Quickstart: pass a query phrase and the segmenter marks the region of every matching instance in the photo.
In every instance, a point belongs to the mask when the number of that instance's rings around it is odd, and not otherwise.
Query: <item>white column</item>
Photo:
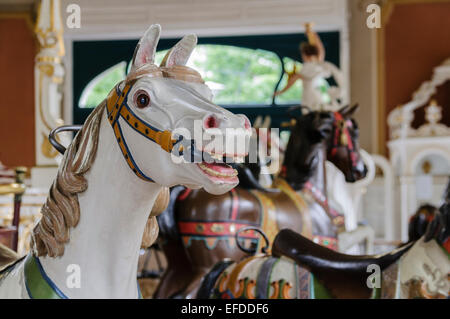
[[[48,140],[48,135],[52,129],[63,124],[62,115],[62,87],[65,72],[62,63],[62,57],[64,56],[63,29],[60,12],[60,0],[42,0],[40,3],[35,31],[39,44],[39,50],[35,60],[35,150],[36,167],[33,168],[31,174],[32,185],[36,187],[44,187],[49,186],[56,174],[57,167],[60,160],[61,156],[51,145]]]

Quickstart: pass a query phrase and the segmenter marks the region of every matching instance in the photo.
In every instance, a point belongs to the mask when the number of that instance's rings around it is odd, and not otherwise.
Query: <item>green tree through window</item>
[[[282,60],[274,53],[270,51],[223,45],[204,44],[196,47],[187,65],[198,71],[202,76],[206,83],[212,90],[214,94],[214,102],[219,105],[259,106],[272,104],[272,98],[283,69],[282,62],[287,71],[292,71],[295,62],[299,71],[302,64],[286,57]],[[79,101],[80,108],[91,108],[100,104],[117,82],[124,80],[126,72],[130,69],[130,63],[122,62],[106,70],[91,80],[84,90]],[[301,103],[302,89],[301,83],[299,80],[291,89],[276,98],[276,105]],[[155,62],[159,65],[168,50],[156,52]],[[279,87],[284,87],[288,75],[284,75]],[[325,80],[320,85],[325,93],[328,84]]]
[[[212,90],[214,94],[214,103],[221,105],[270,105],[272,102],[272,96],[277,83],[280,77],[282,67],[281,62],[277,55],[271,52],[263,50],[256,50],[239,47],[219,45],[198,45],[189,60],[188,65],[198,71],[202,76],[206,83]],[[156,63],[162,61],[167,50],[156,53]]]
[[[123,61],[109,68],[95,77],[84,89],[81,95],[79,102],[79,108],[93,108],[100,104],[104,100],[111,90],[116,84],[124,79],[126,74],[126,69],[127,63]]]

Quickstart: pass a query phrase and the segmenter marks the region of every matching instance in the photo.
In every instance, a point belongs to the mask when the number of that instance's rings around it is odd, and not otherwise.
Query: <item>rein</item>
[[[128,165],[137,176],[145,181],[154,182],[154,180],[143,173],[143,172],[138,166],[134,159],[123,135],[122,129],[119,121],[120,117],[134,130],[146,138],[161,146],[162,149],[169,153],[171,152],[175,145],[181,141],[183,137],[180,137],[178,140],[172,139],[172,135],[171,131],[167,130],[162,131],[149,124],[137,116],[131,109],[128,104],[128,95],[133,85],[129,83],[125,85],[125,86],[121,92],[117,85],[107,100],[108,119],[113,129],[117,142]]]
[[[305,184],[304,188],[314,199],[325,211],[331,220],[333,224],[337,227],[345,227],[345,217],[330,206],[328,200],[321,190],[314,186],[311,182],[307,181]]]

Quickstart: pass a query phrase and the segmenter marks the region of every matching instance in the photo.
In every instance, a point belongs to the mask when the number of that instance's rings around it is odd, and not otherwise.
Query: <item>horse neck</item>
[[[326,174],[325,170],[326,152],[325,142],[318,146],[317,144],[313,144],[306,142],[302,143],[305,147],[304,151],[310,155],[305,158],[305,163],[296,163],[299,165],[292,165],[287,167],[286,176],[297,176],[298,181],[293,181],[290,184],[291,187],[296,188],[296,184],[298,185],[301,181],[310,183],[320,190],[325,194],[326,192]],[[287,149],[285,153],[292,152],[292,150]],[[311,157],[313,159],[311,162]],[[305,166],[307,168],[305,171]]]
[[[80,220],[78,225],[71,230],[70,241],[65,247],[65,251],[62,257],[54,258],[46,257],[40,259],[46,273],[69,298],[81,298],[85,297],[104,298],[135,298],[139,295],[136,278],[139,253],[143,232],[150,212],[154,202],[161,188],[158,184],[148,183],[137,178],[127,165],[116,142],[111,128],[107,120],[103,118],[101,125],[97,155],[92,167],[85,175],[88,182],[88,189],[79,195],[80,213]],[[66,281],[68,276],[67,267],[72,264],[78,265],[80,270],[80,288],[67,288]]]
[[[316,156],[317,163],[314,165],[312,174],[308,181],[309,182],[315,187],[320,190],[324,194],[326,194],[326,174],[325,167],[326,157],[326,153],[325,146],[323,146],[318,148]]]

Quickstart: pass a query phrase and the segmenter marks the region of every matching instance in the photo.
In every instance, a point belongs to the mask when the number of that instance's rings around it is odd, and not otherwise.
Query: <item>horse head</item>
[[[212,92],[204,82],[199,73],[185,65],[196,45],[197,39],[195,35],[187,35],[174,46],[165,56],[160,66],[155,65],[155,53],[161,30],[160,25],[152,25],[146,32],[136,47],[131,69],[126,79],[117,86],[110,94],[107,101],[109,120],[127,162],[135,174],[142,179],[155,182],[164,186],[184,185],[190,188],[199,188],[204,187],[206,191],[215,194],[227,192],[238,184],[237,172],[225,163],[224,159],[241,160],[247,153],[248,136],[252,133],[249,120],[243,115],[236,115],[220,107],[212,102]],[[236,148],[234,144],[229,145],[229,140],[238,141]]]
[[[319,161],[317,157],[318,151],[325,146],[327,158],[342,171],[346,178],[347,182],[354,182],[365,177],[367,171],[359,151],[359,145],[358,141],[359,133],[357,123],[351,117],[356,110],[358,106],[356,105],[352,107],[345,107],[336,112],[324,111],[311,111],[295,119],[288,144],[281,176],[285,175],[285,171],[289,170],[289,176],[283,176],[292,184],[297,184],[300,188],[312,175]],[[289,169],[293,167],[297,168],[294,171]],[[297,110],[297,107],[292,110]]]
[[[324,144],[324,141],[330,138],[333,126],[333,117],[331,112],[311,112],[295,118],[291,123],[295,123],[291,128],[291,134],[287,145],[280,176],[284,178],[296,189],[301,189],[306,182],[312,177],[319,163],[318,153]]]
[[[353,106],[354,107],[346,106],[338,111],[333,113],[333,128],[331,136],[327,141],[327,159],[333,163],[338,168],[342,171],[345,176],[347,182],[355,182],[365,177],[367,173],[367,169],[360,153],[359,144],[359,129],[356,121],[351,117],[358,108],[358,104]]]
[[[65,152],[56,178],[42,212],[44,217],[34,230],[33,245],[38,255],[60,256],[64,254],[64,245],[69,241],[70,235],[69,229],[78,225],[81,205],[77,194],[83,193],[85,199],[96,190],[94,186],[88,193],[88,176],[92,185],[105,171],[116,170],[109,177],[103,190],[116,183],[125,191],[121,195],[131,197],[142,191],[143,200],[150,200],[159,188],[184,185],[190,188],[204,188],[208,193],[219,194],[227,192],[238,184],[237,171],[226,163],[243,159],[248,153],[248,138],[251,134],[251,122],[243,115],[236,115],[211,102],[212,94],[198,72],[185,65],[196,45],[197,39],[195,35],[187,35],[169,51],[159,66],[155,65],[155,53],[161,30],[160,25],[152,25],[140,40],[134,54],[130,71],[126,78],[115,86],[104,101],[92,112]],[[149,229],[156,229],[154,221]],[[152,211],[151,218],[158,213]],[[64,216],[65,222],[59,222]],[[144,208],[143,213],[149,214]]]

